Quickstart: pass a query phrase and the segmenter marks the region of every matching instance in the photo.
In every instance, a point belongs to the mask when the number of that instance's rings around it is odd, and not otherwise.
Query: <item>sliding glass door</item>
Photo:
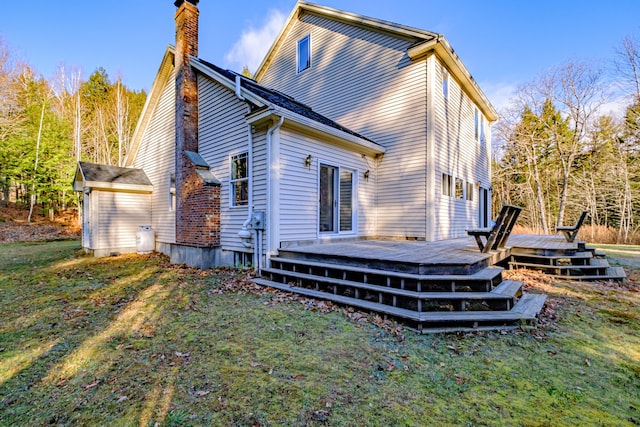
[[[355,184],[353,171],[325,164],[320,164],[319,189],[319,232],[324,233],[329,233],[350,232],[354,231],[354,208]]]

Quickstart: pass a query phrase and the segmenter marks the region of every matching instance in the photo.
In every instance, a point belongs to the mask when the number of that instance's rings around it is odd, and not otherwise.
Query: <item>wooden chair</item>
[[[572,243],[575,239],[583,223],[586,218],[588,211],[583,211],[575,225],[571,226],[556,226],[556,232],[562,232],[567,242]]]
[[[496,250],[505,246],[511,232],[522,209],[520,207],[509,205],[504,205],[495,221],[495,223],[492,228],[467,229],[467,234],[474,237],[481,252],[486,253],[492,250]],[[485,242],[482,241],[481,237],[485,237]]]

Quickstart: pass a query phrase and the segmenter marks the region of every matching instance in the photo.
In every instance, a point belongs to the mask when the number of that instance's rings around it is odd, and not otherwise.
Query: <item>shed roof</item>
[[[147,191],[151,191],[152,187],[152,183],[142,169],[129,168],[79,161],[78,168],[75,176],[74,185],[74,191],[81,191],[84,187],[97,188]]]

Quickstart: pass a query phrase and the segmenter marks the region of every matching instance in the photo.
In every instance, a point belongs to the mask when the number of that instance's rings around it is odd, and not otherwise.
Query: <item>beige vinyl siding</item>
[[[319,178],[319,167],[321,163],[352,171],[356,185],[357,222],[352,233],[342,233],[341,236],[362,236],[371,235],[375,229],[375,207],[374,198],[376,177],[374,160],[369,156],[365,161],[360,153],[349,150],[336,144],[325,142],[317,138],[287,128],[286,124],[279,130],[280,152],[280,161],[279,168],[281,175],[279,201],[280,199],[280,241],[314,240],[318,238]],[[308,155],[312,156],[311,167],[306,167],[304,163]],[[368,181],[362,178],[365,170],[371,170]],[[333,237],[338,235],[324,234],[321,237]]]
[[[209,164],[213,173],[221,182],[221,246],[223,250],[247,252],[251,253],[252,249],[244,247],[237,235],[247,217],[248,206],[230,207],[229,191],[230,167],[230,156],[248,151],[248,126],[244,117],[248,111],[247,104],[236,97],[235,93],[207,77],[198,75],[199,103],[199,151],[202,156]]]
[[[385,236],[397,236],[425,238],[425,214],[426,70],[425,61],[410,63],[405,50],[415,41],[396,37],[306,13],[292,28],[260,83],[280,90],[311,106],[320,113],[386,147],[387,151],[378,167],[377,207],[374,211],[377,216],[377,228],[370,233]],[[295,63],[297,40],[311,33],[312,47],[312,67],[297,75]]]
[[[152,216],[151,223],[156,235],[156,241],[163,243],[175,243],[175,213],[170,210],[169,188],[170,184],[170,175],[175,169],[175,74],[173,71],[168,77],[163,89],[160,100],[155,110],[142,138],[139,150],[134,162],[134,167],[143,169],[153,185],[152,204]]]
[[[435,197],[436,215],[435,238],[442,239],[466,236],[466,229],[478,226],[478,181],[487,188],[490,184],[490,167],[489,154],[490,138],[489,131],[485,129],[486,139],[484,148],[474,137],[474,105],[453,76],[449,75],[449,95],[446,101],[442,92],[442,65],[433,56],[428,59],[436,61],[435,68],[436,88],[433,99],[436,125],[434,130],[436,143],[434,160],[436,188]],[[442,195],[442,173],[451,175],[455,183],[456,177],[463,180],[464,186],[468,182],[473,184],[473,200],[459,199]]]
[[[149,225],[151,221],[151,194],[113,192],[109,191],[92,191],[93,215],[94,250],[106,249],[117,251],[136,247],[136,233],[140,225]]]

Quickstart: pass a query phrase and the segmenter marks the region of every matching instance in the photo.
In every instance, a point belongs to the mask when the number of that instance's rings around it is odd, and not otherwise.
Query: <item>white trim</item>
[[[82,190],[87,189],[103,190],[114,191],[135,192],[144,193],[153,193],[153,186],[151,185],[128,184],[116,183],[103,182],[95,181],[84,181],[81,186]],[[76,187],[74,184],[74,190]]]
[[[247,124],[255,125],[273,116],[284,117],[288,122],[289,127],[299,127],[312,134],[321,134],[326,137],[332,137],[333,142],[338,142],[356,152],[369,155],[382,154],[386,152],[386,148],[373,142],[365,140],[361,138],[330,126],[319,123],[313,120],[294,113],[288,110],[275,107],[257,113],[247,117]]]

